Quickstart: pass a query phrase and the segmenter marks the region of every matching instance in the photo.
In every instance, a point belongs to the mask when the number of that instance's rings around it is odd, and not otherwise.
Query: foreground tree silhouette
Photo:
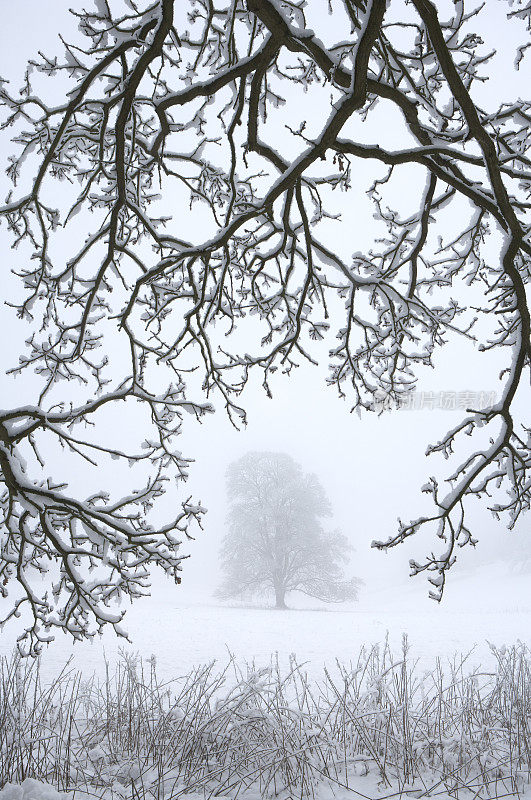
[[[33,619],[21,635],[22,644],[34,652],[58,627],[80,638],[110,623],[120,632],[121,613],[112,607],[115,599],[146,593],[151,565],[158,565],[177,580],[180,562],[179,540],[203,509],[185,500],[177,516],[167,516],[177,499],[163,495],[174,479],[186,478],[188,462],[174,446],[185,411],[199,418],[219,398],[236,425],[246,417],[238,399],[251,371],[261,371],[266,392],[276,369],[288,373],[302,360],[321,360],[323,338],[331,357],[330,383],[358,410],[373,408],[375,396],[398,405],[415,385],[415,368],[431,364],[435,349],[459,335],[487,352],[499,350],[503,368],[495,402],[469,402],[462,421],[430,450],[448,455],[469,434],[444,488],[433,478],[424,488],[433,496],[433,509],[376,546],[393,547],[429,525],[443,549],[411,564],[413,573],[426,571],[439,600],[458,547],[475,543],[464,514],[470,497],[487,498],[495,514],[506,514],[511,526],[531,504],[531,438],[522,395],[529,392],[530,320],[528,304],[531,104],[511,97],[511,80],[503,84],[508,96],[482,109],[474,98],[492,57],[477,32],[482,14],[462,1],[442,7],[426,0],[330,0],[326,17],[321,3],[289,0],[153,0],[96,0],[93,10],[73,9],[79,32],[64,28],[61,57],[41,55],[30,62],[20,93],[2,85],[3,130],[14,142],[8,173],[14,184],[0,213],[17,250],[2,261],[13,265],[13,278],[4,282],[4,296],[20,317],[14,341],[28,342],[14,374],[35,372],[37,381],[6,395],[0,416],[1,522],[0,581],[6,620],[28,606]],[[133,466],[129,478],[101,478],[109,457]],[[530,23],[529,3],[507,4],[508,25]],[[81,469],[96,470],[104,491],[75,483]],[[364,186],[361,165],[370,159],[372,179]],[[373,242],[361,251],[357,241],[369,229]],[[111,444],[109,433],[123,429],[122,446]],[[526,32],[516,62],[526,64]],[[366,188],[374,206],[368,214],[362,202]],[[129,440],[129,430],[142,432],[136,449]],[[392,124],[396,145],[382,146]],[[69,458],[54,459],[59,445]],[[497,42],[505,40],[497,18]]]
[[[325,532],[320,521],[331,513],[328,499],[316,476],[303,474],[300,466],[287,454],[267,452],[250,452],[231,465],[227,472],[227,489],[230,502],[229,531],[224,539],[221,552],[224,580],[217,595],[226,598],[274,594],[276,609],[286,609],[286,593],[297,591],[326,602],[342,602],[356,599],[360,582],[358,578],[347,580],[342,577],[341,563],[348,560],[347,553],[351,548],[344,536],[337,532]]]

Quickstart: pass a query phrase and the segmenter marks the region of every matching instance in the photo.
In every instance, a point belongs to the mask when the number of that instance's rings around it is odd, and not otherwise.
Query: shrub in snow
[[[464,673],[464,658],[457,659],[446,675],[438,663],[433,673],[418,675],[404,640],[403,651],[396,657],[387,645],[360,651],[357,663],[325,671],[324,680],[312,683],[293,657],[285,674],[276,661],[261,669],[229,663],[223,670],[206,664],[168,685],[158,683],[154,662],[146,675],[141,661],[122,663],[103,685],[94,680],[82,684],[75,675],[62,675],[49,688],[40,685],[37,663],[3,662],[0,672],[0,786],[5,785],[0,800],[59,800],[59,795],[42,794],[47,784],[112,800],[176,800],[196,794],[274,796],[283,793],[309,798],[329,787],[347,787],[373,798],[380,788],[390,795],[396,791],[466,794],[487,798],[522,790],[531,775],[531,654],[525,646],[492,649],[495,669]]]

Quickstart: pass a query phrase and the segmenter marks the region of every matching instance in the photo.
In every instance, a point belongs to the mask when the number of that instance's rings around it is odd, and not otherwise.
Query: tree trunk
[[[285,591],[284,587],[280,586],[275,586],[275,609],[286,609],[287,607],[285,603]]]

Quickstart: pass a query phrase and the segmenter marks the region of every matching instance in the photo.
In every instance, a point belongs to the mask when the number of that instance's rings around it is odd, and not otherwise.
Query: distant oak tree
[[[276,374],[289,374],[302,362],[330,362],[329,384],[358,411],[373,410],[375,398],[397,406],[413,391],[418,372],[448,340],[498,355],[498,395],[488,401],[471,398],[460,421],[429,450],[455,458],[444,479],[427,481],[432,508],[374,546],[389,549],[426,528],[436,544],[426,557],[411,562],[412,574],[426,572],[438,600],[459,548],[476,542],[466,515],[470,499],[481,498],[512,526],[531,503],[531,435],[529,423],[530,308],[531,103],[514,97],[510,74],[479,102],[484,80],[504,69],[527,66],[531,4],[525,0],[490,3],[381,0],[72,0],[75,26],[65,19],[59,56],[37,53],[29,62],[20,87],[0,84],[1,128],[9,153],[2,218],[4,312],[10,332],[5,354],[16,382],[5,381],[0,419],[0,611],[3,621],[24,615],[20,646],[33,654],[60,629],[77,638],[95,635],[106,623],[122,634],[120,600],[148,593],[151,569],[158,566],[178,582],[182,556],[179,543],[204,510],[174,486],[187,477],[189,462],[175,444],[183,422],[223,406],[236,426],[246,421],[240,396],[253,372],[269,394]],[[485,17],[501,49],[497,57],[479,35]],[[506,28],[520,37],[516,53],[507,53]]]
[[[330,505],[323,488],[315,475],[305,475],[299,465],[287,454],[270,452],[250,452],[231,465],[227,472],[227,488],[230,505],[227,533],[222,544],[221,559],[225,579],[217,593],[221,598],[246,597],[268,594],[274,595],[276,609],[286,609],[286,594],[296,591],[326,602],[342,602],[356,599],[361,582],[358,578],[344,579],[341,564],[348,560],[348,552],[352,549],[344,535],[336,531],[328,532],[323,528],[322,519],[331,515]]]

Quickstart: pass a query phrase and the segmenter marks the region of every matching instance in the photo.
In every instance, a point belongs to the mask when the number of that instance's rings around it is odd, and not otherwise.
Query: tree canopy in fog
[[[299,591],[311,597],[329,602],[342,602],[356,599],[360,582],[357,578],[345,579],[340,564],[348,560],[349,542],[340,532],[325,532],[321,519],[331,514],[331,508],[323,488],[315,475],[305,475],[298,464],[287,454],[268,452],[250,452],[230,465],[227,472],[227,488],[230,502],[229,529],[224,539],[221,552],[224,581],[218,592],[219,596],[226,598],[274,594],[276,608],[286,608],[286,595],[292,591]]]
[[[187,476],[188,461],[176,447],[182,421],[224,406],[236,426],[246,420],[241,395],[251,372],[258,372],[267,393],[276,371],[289,374],[299,363],[330,361],[329,383],[357,410],[372,410],[376,401],[397,405],[413,390],[418,372],[447,340],[464,340],[487,352],[499,351],[502,367],[496,399],[468,405],[459,424],[430,449],[448,455],[457,446],[459,457],[440,486],[434,478],[424,487],[433,499],[432,511],[401,526],[378,547],[396,546],[425,526],[438,536],[435,551],[411,564],[414,573],[426,571],[439,600],[458,547],[475,542],[465,514],[470,496],[480,496],[512,525],[530,504],[531,435],[519,401],[529,389],[530,323],[528,305],[531,105],[512,97],[510,79],[483,104],[477,98],[484,78],[496,74],[496,60],[478,33],[494,6],[420,0],[309,0],[146,0],[74,1],[74,25],[65,17],[60,54],[34,54],[21,87],[1,86],[3,136],[14,141],[7,171],[13,185],[0,213],[16,250],[4,253],[4,293],[16,348],[12,365],[22,390],[0,416],[0,465],[3,485],[0,583],[8,618],[29,605],[33,621],[22,635],[34,650],[57,626],[80,638],[111,622],[119,633],[121,613],[112,606],[115,598],[145,594],[152,564],[178,579],[181,537],[204,509],[183,498],[177,514],[175,482]],[[531,9],[525,2],[501,3],[508,17],[503,24],[522,33],[515,66],[525,68]],[[64,452],[64,473],[50,466],[57,451]],[[497,28],[496,39],[504,47],[504,31]]]

